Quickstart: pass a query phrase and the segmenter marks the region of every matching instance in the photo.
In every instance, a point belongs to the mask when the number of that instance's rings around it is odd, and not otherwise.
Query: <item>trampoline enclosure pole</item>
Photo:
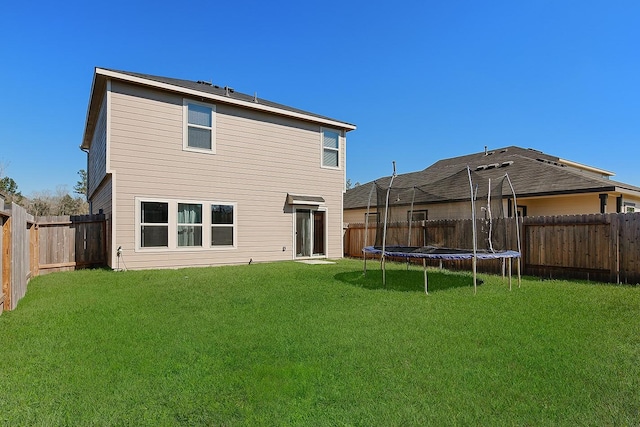
[[[383,229],[382,253],[381,256],[381,263],[383,271],[383,285],[386,286],[386,268],[385,261],[386,239],[387,226],[388,218],[389,200],[390,192],[394,179],[397,175],[396,170],[396,165],[394,160],[393,163],[393,173],[390,180],[386,195],[385,208],[385,215]]]
[[[472,227],[473,249],[473,259],[472,263],[474,288],[474,295],[477,291],[477,271],[476,267],[477,261],[477,247],[476,224],[475,201],[473,185],[470,168],[468,165],[467,169],[470,187],[471,199],[472,221]]]
[[[363,275],[366,275],[366,261],[367,261],[365,248],[367,247],[368,239],[368,226],[370,214],[371,199],[372,197],[373,191],[376,186],[376,185],[375,181],[374,181],[371,188],[367,207],[367,213],[365,219],[365,228],[364,245],[363,252],[364,268]]]
[[[519,227],[519,223],[516,194],[513,186],[508,174],[504,174],[507,180],[511,189],[514,201],[514,214],[516,227],[517,249],[520,255],[517,259],[517,263],[516,268],[517,266],[518,280],[518,287],[522,286],[521,285],[521,276],[520,267],[522,254],[521,247],[520,232]]]
[[[410,211],[408,217],[408,242],[407,246],[411,248],[412,238],[412,232],[413,214],[415,195],[415,185],[413,188],[413,192]],[[407,257],[407,271],[409,268],[410,261]]]
[[[427,271],[426,262],[426,258],[423,258],[422,260],[423,264],[424,278],[425,288],[425,292],[428,296],[428,282]]]

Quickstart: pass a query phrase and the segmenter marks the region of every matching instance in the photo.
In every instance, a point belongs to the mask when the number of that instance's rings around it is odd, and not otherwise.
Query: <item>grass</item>
[[[407,270],[404,265],[388,264],[387,288],[382,287],[377,263],[363,278],[361,261],[343,260],[334,265],[308,265],[291,262],[215,268],[132,272],[86,271],[53,274],[33,279],[17,310],[0,315],[0,425],[361,425],[637,425],[640,421],[640,288],[578,282],[526,280],[511,292],[500,277],[481,275],[484,282],[474,297],[469,274],[430,270],[428,297],[423,292],[422,269]]]

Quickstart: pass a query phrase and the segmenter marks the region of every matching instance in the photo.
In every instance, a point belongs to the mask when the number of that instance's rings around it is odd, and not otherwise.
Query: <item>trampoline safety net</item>
[[[474,248],[473,235],[471,192],[475,200],[475,218],[477,251],[495,252],[508,250],[510,245],[508,239],[507,219],[504,212],[507,199],[503,199],[503,194],[511,194],[506,176],[492,180],[486,179],[465,168],[457,173],[425,186],[397,187],[386,185],[375,184],[375,194],[372,198],[368,227],[376,227],[374,247],[381,248],[384,242],[385,247],[417,247],[456,248],[469,251]],[[452,198],[457,200],[458,218],[462,211],[464,220],[453,220],[431,221],[423,228],[423,221],[428,219],[428,211],[425,207],[444,202],[451,202]]]

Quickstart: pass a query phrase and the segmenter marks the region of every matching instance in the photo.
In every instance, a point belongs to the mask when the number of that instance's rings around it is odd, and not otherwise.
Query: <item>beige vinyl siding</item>
[[[527,216],[534,216],[563,215],[588,214],[600,213],[600,204],[599,193],[590,193],[592,194],[556,196],[552,197],[528,198],[519,199],[517,203],[527,206]],[[616,200],[617,194],[609,193],[606,210],[606,213],[616,213]]]
[[[471,216],[471,207],[470,202],[458,202],[456,203],[448,203],[425,205],[416,205],[413,207],[414,211],[424,210],[428,210],[428,220],[455,219],[469,219]],[[344,223],[364,223],[367,208],[362,209],[348,209],[344,211]],[[406,221],[407,213],[411,208],[409,205],[405,207],[394,208],[392,215],[396,218],[401,218],[402,221]],[[370,208],[370,213],[376,214],[376,206]]]
[[[98,214],[101,208],[107,219],[106,230],[108,238],[106,239],[107,247],[107,265],[114,268],[112,250],[112,238],[110,237],[112,233],[112,222],[113,218],[112,213],[112,179],[111,175],[108,175],[99,188],[94,193],[91,198],[91,204],[92,214]]]
[[[600,204],[599,193],[566,195],[539,197],[518,197],[517,202],[520,207],[526,206],[528,216],[545,216],[591,214],[600,213]],[[470,218],[471,214],[469,201],[464,203],[436,204],[425,206],[415,206],[413,210],[428,209],[428,219],[432,220],[445,219],[459,219]],[[344,223],[363,223],[366,210],[366,209],[348,209],[344,211]],[[621,194],[617,193],[609,193],[606,213],[616,213],[616,198]],[[623,195],[623,201],[634,202],[640,207],[640,201],[630,196]],[[505,201],[504,207],[505,217],[508,209]],[[370,211],[375,213],[375,207]],[[480,201],[476,206],[480,206]]]
[[[105,95],[101,104],[100,111],[93,136],[91,145],[88,156],[88,195],[91,197],[93,193],[100,185],[106,174],[106,170],[107,122],[107,96]]]
[[[97,191],[95,191],[91,198],[91,206],[92,210],[91,214],[98,214],[101,208],[103,213],[109,215],[112,213],[112,181],[110,177],[106,178],[103,183]]]
[[[319,125],[216,103],[216,155],[183,151],[183,97],[115,82],[112,86],[111,109],[110,169],[117,172],[116,205],[117,225],[114,246],[122,245],[128,268],[174,267],[223,264],[294,259],[294,219],[291,207],[286,205],[286,193],[322,196],[326,200],[328,235],[326,248],[328,257],[337,258],[342,256],[342,194],[344,183],[344,171],[321,168],[322,151]],[[180,249],[168,252],[136,250],[135,234],[136,228],[135,197],[187,201],[204,201],[231,202],[237,204],[237,249]],[[342,139],[340,162],[344,165],[344,139]]]

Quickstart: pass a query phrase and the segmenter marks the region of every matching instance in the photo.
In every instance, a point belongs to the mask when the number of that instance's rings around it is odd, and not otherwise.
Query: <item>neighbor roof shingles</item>
[[[469,166],[473,173],[485,179],[501,179],[507,172],[518,196],[530,196],[605,191],[612,191],[617,187],[640,192],[640,188],[600,177],[593,173],[583,172],[571,167],[561,166],[559,158],[534,150],[513,146],[489,151],[489,156],[483,152],[442,160],[421,171],[399,175],[394,179],[393,188],[420,186],[421,187],[438,186],[437,194],[448,194],[446,201],[464,200],[469,197],[469,188],[464,186],[454,177]],[[372,182],[347,191],[344,198],[344,209],[362,208],[367,206]],[[506,162],[512,162],[508,166],[481,170],[476,170],[477,166],[496,164],[501,165]],[[373,181],[384,187],[388,187],[390,176]]]

